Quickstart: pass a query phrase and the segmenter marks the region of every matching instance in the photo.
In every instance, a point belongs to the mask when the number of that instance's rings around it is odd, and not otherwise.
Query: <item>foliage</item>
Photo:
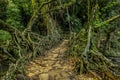
[[[75,18],[77,17],[75,15],[71,16],[69,14],[69,17],[67,17],[66,22],[67,23],[69,24],[72,32],[77,32],[78,34],[79,30],[83,27],[82,26],[81,22],[79,18]]]
[[[6,20],[6,13],[8,1],[6,0],[0,0],[0,19],[5,20]]]
[[[113,38],[113,37],[117,31],[119,31],[118,25],[117,27],[115,27],[116,22],[115,24],[113,21],[117,22],[117,24],[119,24],[120,23],[116,21],[116,19],[119,20],[118,18],[120,17],[118,12],[115,12],[115,14],[110,14],[109,16],[106,10],[106,13],[105,13],[101,11],[102,8],[107,9],[105,10],[109,9],[109,11],[114,11],[110,9],[112,8],[115,7],[117,2],[111,2],[113,1],[106,3],[109,4],[104,6],[104,7],[99,4],[99,2],[93,2],[93,0],[88,0],[88,5],[86,11],[88,12],[87,14],[87,18],[86,22],[87,22],[86,26],[84,27],[85,31],[82,31],[88,36],[86,37],[81,31],[83,30],[81,29],[80,31],[74,39],[72,40],[70,50],[70,55],[73,55],[77,59],[75,69],[76,67],[76,71],[81,74],[84,73],[90,73],[99,78],[97,79],[100,79],[100,77],[96,75],[97,72],[101,72],[100,73],[105,75],[106,76],[101,76],[102,79],[114,79],[119,80],[119,76],[116,77],[116,74],[115,74],[108,69],[112,69],[115,73],[115,69],[111,68],[114,66],[115,68],[115,65],[110,62],[104,55],[107,55],[112,49],[112,52],[119,48],[113,48],[111,42]],[[104,41],[101,40],[104,39]],[[113,16],[115,17],[110,17]],[[118,49],[117,51],[119,52]],[[118,4],[117,6],[119,6]],[[110,55],[112,55],[111,53]],[[116,55],[118,55],[117,53]],[[104,16],[105,15],[107,16]],[[116,41],[117,43],[117,40]]]
[[[119,29],[120,21],[120,1],[118,0],[64,0],[0,0],[0,44],[1,42],[0,49],[0,64],[3,65],[4,60],[6,64],[8,64],[9,68],[5,73],[3,78],[11,80],[15,79],[18,73],[20,74],[24,74],[24,68],[25,62],[29,60],[34,58],[39,55],[44,55],[43,53],[47,50],[51,48],[55,45],[63,38],[62,35],[63,35],[67,36],[70,40],[70,42],[69,55],[75,58],[76,58],[76,63],[75,67],[77,72],[82,73],[87,73],[87,72],[92,74],[100,79],[100,77],[96,75],[100,71],[100,75],[103,79],[107,79],[109,78],[114,79],[116,75],[111,75],[113,74],[109,71],[112,69],[113,71],[117,70],[116,66],[109,61],[106,56],[116,56],[120,55],[120,27]],[[105,76],[101,76],[102,74]]]
[[[114,36],[110,42],[110,49],[107,50],[109,51],[106,51],[109,56],[120,56],[119,51],[120,53],[120,42],[119,44],[120,40],[120,32],[116,32]]]
[[[8,1],[7,10],[7,18],[6,22],[7,22],[11,25],[19,29],[22,29],[23,27],[20,23],[21,20],[20,11],[18,8],[18,6],[14,4],[12,0],[10,0]]]
[[[11,39],[11,35],[7,32],[2,30],[0,30],[0,42],[5,42]]]
[[[20,12],[19,12],[21,19],[20,17],[21,21],[21,23],[24,24],[22,25],[26,27],[28,22],[34,11],[33,12],[32,5],[32,1],[31,3],[32,0],[31,1],[27,0],[12,0],[15,5],[16,3],[16,5],[18,8]],[[35,5],[37,5],[36,3]]]

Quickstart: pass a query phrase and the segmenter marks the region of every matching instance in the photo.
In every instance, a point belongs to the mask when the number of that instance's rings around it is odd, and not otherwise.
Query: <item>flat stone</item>
[[[63,72],[62,71],[61,76],[65,77],[70,76],[69,73],[65,72]]]
[[[56,64],[52,66],[54,67],[58,67],[59,68],[63,66],[60,64]]]
[[[59,55],[57,54],[55,54],[51,57],[54,58],[55,58]]]
[[[62,77],[64,78],[59,78],[55,80],[72,80],[68,77]]]
[[[46,73],[42,74],[40,74],[39,77],[40,80],[49,80],[49,75]]]
[[[45,58],[42,60],[49,61],[47,60],[56,61],[56,58]]]

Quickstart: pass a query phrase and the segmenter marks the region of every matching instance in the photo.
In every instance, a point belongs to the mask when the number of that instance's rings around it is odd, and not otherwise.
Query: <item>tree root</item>
[[[107,58],[100,53],[97,52],[97,54],[95,51],[91,51],[88,55],[89,55],[89,58],[86,59],[84,56],[80,56],[78,62],[76,62],[76,68],[77,72],[81,73],[80,74],[84,73],[82,74],[87,73],[89,73],[96,77],[97,78],[99,79],[97,80],[103,80],[101,79],[108,80],[119,80],[120,79],[120,75],[119,77],[118,75],[113,72],[115,71],[111,71],[111,69],[113,66],[117,66],[113,64],[107,59]]]

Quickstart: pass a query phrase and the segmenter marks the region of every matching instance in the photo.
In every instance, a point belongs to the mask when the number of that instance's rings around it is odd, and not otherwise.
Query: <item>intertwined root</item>
[[[88,57],[87,58],[82,55],[80,56],[78,62],[77,60],[76,67],[77,71],[81,72],[80,73],[80,74],[85,73],[89,73],[93,75],[99,79],[100,80],[104,79],[109,80],[119,80],[120,78],[117,74],[116,75],[113,69],[113,67],[116,67],[115,70],[117,67],[117,65],[112,64],[107,58],[100,53],[96,51],[97,52],[93,51],[90,51],[92,52],[88,53]]]

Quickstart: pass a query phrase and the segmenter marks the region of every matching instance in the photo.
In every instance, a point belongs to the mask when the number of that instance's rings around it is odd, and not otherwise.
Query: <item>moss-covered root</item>
[[[80,56],[77,62],[76,63],[76,69],[78,73],[79,71],[81,75],[83,73],[87,73],[91,74],[97,78],[99,79],[97,80],[103,80],[101,79],[108,80],[120,80],[120,77],[113,73],[115,72],[110,69],[114,66],[116,65],[114,65],[104,56],[100,53],[99,52],[91,51],[92,52],[88,53],[88,58],[84,57],[85,56]]]

